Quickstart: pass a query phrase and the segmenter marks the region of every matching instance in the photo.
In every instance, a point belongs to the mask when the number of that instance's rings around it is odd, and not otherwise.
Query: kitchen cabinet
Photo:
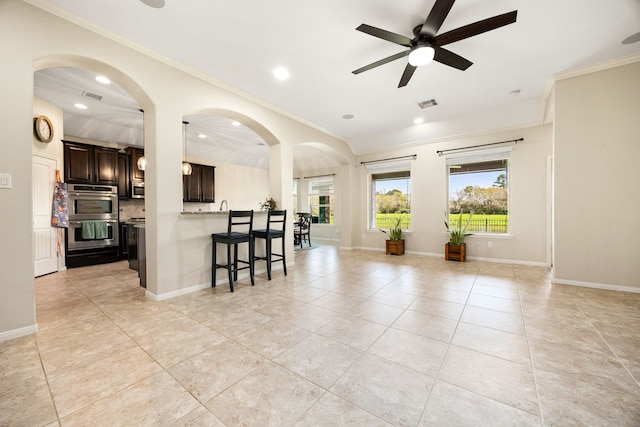
[[[215,167],[211,166],[192,163],[192,174],[183,176],[183,201],[188,202],[204,202],[211,203],[215,202]]]
[[[124,223],[119,223],[120,239],[119,241],[120,245],[120,258],[123,259],[128,260],[129,243],[128,238],[128,224]]]
[[[126,224],[128,256],[128,260],[129,268],[139,272],[138,253],[138,230],[134,224],[129,223]]]
[[[118,185],[118,150],[102,147],[76,143],[64,142],[64,143],[64,158],[65,182],[70,183],[112,185]]]
[[[120,199],[130,199],[130,183],[131,179],[130,168],[130,158],[128,154],[120,153],[118,155],[118,194]]]
[[[202,166],[201,184],[202,192],[202,202],[215,203],[215,168],[211,166]]]

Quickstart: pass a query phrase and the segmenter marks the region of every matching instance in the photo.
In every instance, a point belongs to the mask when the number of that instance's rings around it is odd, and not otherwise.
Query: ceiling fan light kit
[[[155,8],[163,8],[165,5],[165,0],[141,0],[141,2],[150,7]]]
[[[417,67],[426,65],[431,62],[434,58],[435,54],[435,50],[431,45],[425,44],[427,45],[418,46],[410,51],[408,61],[412,66]]]
[[[365,24],[360,25],[356,30],[410,49],[382,59],[353,71],[352,74],[358,74],[409,55],[408,63],[400,80],[398,87],[403,87],[407,85],[417,67],[424,65],[434,60],[443,64],[463,71],[472,66],[472,62],[442,47],[449,44],[490,31],[515,22],[517,17],[517,10],[476,22],[441,34],[437,34],[453,5],[456,0],[437,0],[423,24],[413,27],[414,38],[411,38]]]

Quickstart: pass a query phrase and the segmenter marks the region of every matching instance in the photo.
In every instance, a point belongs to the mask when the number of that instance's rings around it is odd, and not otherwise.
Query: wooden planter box
[[[386,254],[399,255],[403,255],[405,251],[405,241],[403,240],[386,240]]]
[[[445,247],[445,260],[454,260],[463,262],[466,261],[466,244],[464,243],[460,245],[454,245],[446,242]]]

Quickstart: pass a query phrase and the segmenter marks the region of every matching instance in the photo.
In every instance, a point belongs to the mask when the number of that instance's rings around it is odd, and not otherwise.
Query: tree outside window
[[[401,222],[403,231],[410,229],[411,221],[411,194],[410,190],[411,184],[409,169],[400,171],[373,173],[370,175],[371,185],[371,199],[370,203],[371,215],[370,224],[371,228],[389,228],[388,219],[399,214],[402,218]]]
[[[470,213],[474,212],[468,230],[473,233],[509,233],[508,158],[499,158],[494,160],[476,161],[448,159],[449,181],[449,221],[455,221],[461,213],[464,221]]]

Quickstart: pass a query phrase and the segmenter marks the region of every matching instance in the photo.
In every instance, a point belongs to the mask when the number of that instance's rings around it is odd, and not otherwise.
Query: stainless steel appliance
[[[68,190],[69,226],[67,232],[66,247],[67,267],[96,264],[118,260],[119,246],[118,203],[118,194],[116,186],[80,184],[69,184]],[[92,225],[101,227],[101,232],[89,233],[85,228]]]
[[[135,179],[131,181],[131,193],[130,197],[133,198],[139,198],[141,199],[145,197],[145,188],[144,181]]]

